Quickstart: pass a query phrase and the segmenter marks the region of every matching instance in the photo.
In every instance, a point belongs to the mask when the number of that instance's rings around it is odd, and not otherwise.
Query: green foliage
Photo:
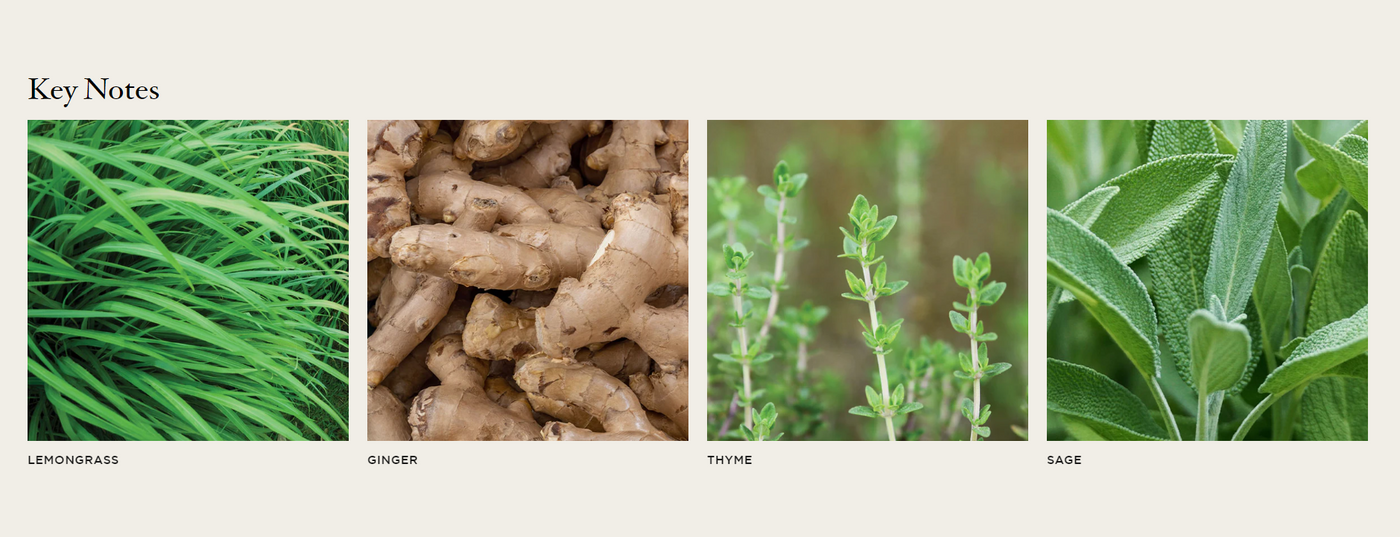
[[[1218,297],[1224,306],[1224,319],[1231,319],[1243,313],[1269,241],[1282,191],[1287,143],[1287,121],[1250,121],[1246,128],[1244,140],[1221,195],[1220,207],[1211,248],[1210,263],[1204,283],[1204,297]]]
[[[1177,439],[1177,421],[1197,426],[1197,440],[1215,439],[1218,426],[1239,424],[1233,438],[1364,438],[1367,365],[1367,252],[1366,197],[1367,123],[1356,124],[1332,146],[1309,137],[1300,125],[1279,121],[1217,122],[1191,121],[1138,121],[1131,134],[1142,163],[1102,186],[1089,185],[1079,200],[1068,203],[1063,214],[1050,209],[1047,222],[1047,269],[1051,292],[1048,311],[1058,327],[1080,326],[1063,317],[1087,313],[1141,375],[1147,394],[1140,394],[1099,371],[1115,372],[1117,366],[1101,358],[1105,351],[1085,346],[1096,340],[1050,330],[1051,351],[1096,364],[1095,368],[1050,360],[1050,407],[1064,433],[1075,439]],[[1179,402],[1190,397],[1184,389],[1197,389],[1196,416],[1172,412],[1169,398]],[[1158,333],[1175,359],[1175,368],[1160,368]],[[1290,143],[1306,149],[1316,160],[1289,159]],[[1161,411],[1149,413],[1142,397],[1152,398]],[[1272,412],[1268,427],[1252,428],[1264,414]],[[1055,295],[1064,291],[1074,296],[1070,306]],[[1136,274],[1151,273],[1151,291]],[[1258,369],[1265,380],[1249,382]]]
[[[1072,427],[1081,433],[1076,437],[1085,440],[1165,440],[1166,434],[1154,420],[1141,400],[1124,387],[1090,368],[1054,359],[1047,359],[1047,403],[1049,411],[1061,414]]]
[[[1288,359],[1270,374],[1259,387],[1260,393],[1280,394],[1285,393],[1367,352],[1368,348],[1368,305],[1349,318],[1333,322],[1309,335],[1291,353]]]
[[[262,440],[345,439],[348,435],[348,313],[347,122],[143,121],[33,121],[28,130],[29,253],[28,368],[29,437],[33,440]]]
[[[1236,391],[1242,388],[1241,381],[1245,379],[1246,368],[1251,365],[1250,336],[1245,327],[1239,323],[1222,321],[1206,310],[1198,310],[1190,316],[1188,323],[1191,351],[1190,373],[1197,389],[1204,393],[1210,393],[1229,390]]]
[[[771,401],[760,410],[753,408],[760,397],[777,395],[790,405],[792,412],[782,411],[795,419],[794,428],[801,435],[810,434],[820,426],[823,406],[808,385],[789,392],[775,393],[752,388],[755,367],[777,360],[780,352],[789,356],[788,362],[796,362],[796,377],[805,381],[805,347],[814,341],[814,328],[827,314],[826,308],[806,303],[800,308],[777,309],[779,294],[786,287],[781,269],[783,254],[804,248],[809,242],[784,232],[784,226],[797,222],[787,202],[801,192],[807,181],[806,173],[793,174],[787,163],[781,160],[774,168],[772,185],[760,185],[757,189],[769,214],[773,215],[777,233],[769,237],[768,244],[775,253],[774,272],[765,279],[772,284],[754,285],[749,284],[748,271],[756,255],[735,238],[744,222],[739,218],[746,195],[746,180],[739,178],[710,179],[710,183],[722,220],[721,227],[711,227],[711,237],[727,234],[732,239],[723,245],[718,258],[712,265],[724,271],[726,281],[709,283],[706,290],[710,295],[730,299],[732,306],[726,315],[736,337],[729,341],[729,353],[714,353],[715,363],[739,365],[742,382],[735,382],[726,374],[711,376],[733,386],[736,393],[726,424],[740,405],[745,423],[738,429],[740,436],[748,440],[778,439],[785,432],[772,436],[780,409]],[[747,326],[762,315],[759,332],[751,335]],[[768,300],[768,308],[755,308],[750,300]],[[715,436],[727,437],[726,426],[721,426]],[[777,341],[767,335],[775,326]],[[768,351],[774,342],[779,352]]]
[[[872,326],[860,318],[864,341],[875,353],[880,375],[881,391],[877,394],[873,387],[866,386],[868,406],[859,406],[849,409],[852,414],[885,420],[888,440],[897,440],[892,421],[893,417],[916,411],[924,407],[921,402],[904,403],[904,384],[899,384],[891,396],[884,356],[892,351],[904,319],[887,322],[877,312],[875,305],[877,299],[895,294],[907,286],[907,281],[886,282],[887,265],[876,252],[876,244],[889,236],[898,218],[892,214],[880,220],[878,206],[870,204],[863,195],[857,195],[848,214],[852,229],[840,228],[843,235],[843,254],[837,257],[855,259],[861,264],[862,278],[848,270],[844,272],[851,292],[841,294],[844,297],[865,302],[869,305]],[[871,266],[875,269],[872,277]]]
[[[1159,370],[1156,325],[1153,306],[1145,287],[1135,273],[1116,257],[1108,244],[1081,225],[1051,208],[1047,213],[1047,271],[1050,282],[1071,292],[1103,326],[1144,377],[1157,377]]]
[[[975,319],[980,307],[994,305],[1004,292],[1007,284],[988,280],[991,272],[990,255],[984,252],[974,260],[965,259],[960,256],[953,256],[953,273],[955,282],[969,291],[965,302],[953,304],[954,310],[949,311],[950,321],[955,331],[969,336],[971,353],[958,353],[961,371],[955,372],[956,377],[973,382],[974,398],[980,398],[980,384],[983,379],[989,379],[1009,369],[1011,363],[990,363],[986,343],[997,339],[997,334],[984,331],[983,322]],[[986,405],[979,411],[975,400],[965,398],[960,409],[972,428],[971,440],[988,437],[991,431],[985,426],[990,414],[990,405]],[[967,312],[970,316],[964,316],[961,312]]]
[[[1108,201],[1089,229],[1107,243],[1121,262],[1129,264],[1147,254],[1162,238],[1212,187],[1217,178],[1217,168],[1230,160],[1226,155],[1201,154],[1175,156],[1143,165],[1105,183],[1103,187],[1116,187],[1120,191]]]
[[[1294,123],[1293,134],[1314,159],[1298,170],[1298,182],[1311,194],[1322,199],[1330,198],[1339,187],[1343,188],[1364,208],[1368,208],[1368,123],[1363,121],[1341,138],[1336,146],[1330,146],[1311,137]]]
[[[775,406],[772,402],[768,402],[761,410],[752,410],[754,426],[751,428],[746,425],[741,426],[741,433],[745,440],[751,441],[778,440],[783,436],[783,432],[774,437],[768,438],[772,433],[778,414]]]

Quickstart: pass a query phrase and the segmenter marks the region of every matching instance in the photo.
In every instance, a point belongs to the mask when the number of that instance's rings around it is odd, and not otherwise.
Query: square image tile
[[[684,121],[606,121],[394,120],[368,122],[368,371],[370,440],[685,440],[688,436],[688,123]]]
[[[30,440],[346,440],[348,436],[348,121],[137,121],[29,121],[28,126],[28,436]]]
[[[1368,436],[1368,125],[1367,121],[1146,120],[1138,121],[1051,121],[1048,125],[1047,245],[1048,307],[1047,370],[1048,438],[1057,440],[1366,440]]]
[[[708,374],[707,437],[712,440],[1025,440],[1027,407],[1027,121],[713,121],[708,123],[709,181],[707,246]]]

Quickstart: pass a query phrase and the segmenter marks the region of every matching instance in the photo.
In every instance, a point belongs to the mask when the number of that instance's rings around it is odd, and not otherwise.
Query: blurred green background
[[[798,223],[788,232],[812,242],[807,248],[787,254],[788,288],[781,293],[781,307],[796,306],[806,301],[831,308],[810,348],[808,383],[814,397],[805,398],[813,423],[794,431],[793,411],[782,412],[799,397],[790,370],[796,363],[789,349],[768,347],[779,355],[773,361],[755,366],[754,388],[767,390],[758,402],[777,401],[781,412],[775,432],[787,432],[783,439],[858,440],[885,439],[882,422],[849,414],[848,408],[865,404],[864,386],[879,386],[874,355],[864,343],[857,320],[868,316],[865,304],[839,296],[848,290],[843,271],[859,267],[853,260],[841,259],[841,226],[851,227],[846,216],[856,194],[864,194],[884,215],[897,214],[899,223],[879,251],[887,259],[890,280],[909,280],[908,289],[876,303],[885,319],[905,318],[899,345],[889,357],[892,387],[900,378],[904,350],[917,346],[921,336],[944,340],[963,351],[968,347],[967,337],[952,330],[947,316],[953,302],[966,299],[966,290],[957,286],[950,273],[954,254],[972,258],[985,251],[992,256],[992,280],[1009,283],[1002,300],[978,314],[1000,339],[988,344],[992,361],[1011,362],[1012,370],[983,383],[983,400],[992,404],[991,440],[1019,440],[1012,427],[1025,428],[1027,301],[1027,121],[890,122],[886,121],[712,121],[708,123],[709,177],[746,176],[737,225],[728,230],[713,189],[709,194],[708,282],[724,281],[721,248],[730,233],[756,253],[748,271],[750,284],[770,284],[774,250],[767,245],[776,225],[755,188],[772,182],[773,168],[780,158],[788,162],[793,173],[810,174],[806,187],[791,204]],[[742,421],[742,415],[729,418],[740,367],[709,359],[709,437],[714,440],[725,421]],[[731,299],[710,296],[708,314],[710,352],[727,352],[734,333],[722,315],[732,310]],[[952,438],[966,440],[968,424],[961,420]],[[915,413],[927,421],[937,405],[921,399],[929,408]],[[942,437],[941,426],[920,436],[927,441]],[[751,333],[761,323],[765,300],[750,325]],[[730,423],[723,438],[735,438],[737,425]]]
[[[1107,181],[1141,165],[1132,120],[1108,121],[1049,121],[1047,125],[1047,206],[1058,210]],[[1076,363],[1092,368],[1131,390],[1145,401],[1151,401],[1148,388],[1122,351],[1079,302],[1071,302],[1058,305],[1048,331],[1047,352],[1049,357]],[[1283,205],[1300,226],[1316,214],[1322,202],[1304,192],[1296,179],[1296,169],[1312,158],[1291,133],[1289,137]],[[1197,396],[1177,374],[1174,360],[1163,359],[1160,386],[1173,408],[1195,409]],[[1356,120],[1330,121],[1294,121],[1305,131],[1324,143],[1333,144],[1356,124]],[[1227,398],[1227,416],[1244,416],[1261,397],[1255,388],[1268,375],[1257,371],[1242,396]],[[1212,120],[1236,146],[1242,143],[1245,120]],[[1048,411],[1047,436],[1049,440],[1068,440],[1057,414]],[[1145,256],[1130,266],[1151,291],[1151,284]],[[1265,368],[1261,360],[1257,367]]]

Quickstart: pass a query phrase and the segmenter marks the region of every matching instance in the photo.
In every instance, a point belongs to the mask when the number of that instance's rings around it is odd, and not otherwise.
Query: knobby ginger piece
[[[580,279],[564,278],[550,304],[535,313],[538,340],[544,352],[552,357],[570,359],[577,348],[624,338],[633,340],[658,363],[678,363],[686,360],[688,333],[685,301],[668,308],[656,308],[645,303],[648,296],[664,285],[687,285],[687,250],[685,240],[673,233],[670,211],[646,194],[623,194],[613,200],[610,210],[613,227]]]
[[[520,409],[507,409],[490,398],[485,390],[487,367],[480,361],[469,357],[462,351],[460,338],[449,335],[435,341],[429,352],[427,365],[442,382],[440,386],[429,387],[421,392],[411,405],[408,418],[413,440],[541,440],[541,429],[526,412],[523,417]]]
[[[545,439],[553,440],[671,440],[672,438],[653,427],[636,395],[625,384],[596,367],[579,363],[568,364],[554,361],[541,355],[517,363],[515,380],[536,408],[542,408],[551,402],[587,413],[600,421],[605,432],[598,433],[566,423],[548,423],[544,429]],[[548,401],[543,404],[536,404],[537,400]]]
[[[595,192],[595,196],[613,197],[623,193],[653,193],[661,168],[656,158],[656,146],[669,141],[660,121],[648,120],[644,121],[614,121],[611,137],[606,145],[589,155],[586,162],[589,167],[598,170],[607,170],[606,176]]]

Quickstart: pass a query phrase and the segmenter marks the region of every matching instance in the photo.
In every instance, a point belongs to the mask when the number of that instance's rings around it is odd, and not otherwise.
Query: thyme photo
[[[33,440],[345,440],[348,436],[347,332],[348,326],[347,121],[31,121],[28,126],[28,437]]]
[[[1025,224],[1026,174],[1025,122],[721,122],[710,122],[710,154],[708,254],[708,438],[718,440],[1020,440],[1025,438],[1026,232]]]
[[[1051,439],[1102,440],[1367,440],[1368,260],[1368,124],[1364,121],[1158,121],[1050,122],[1047,223],[1048,329],[1047,393]]]

